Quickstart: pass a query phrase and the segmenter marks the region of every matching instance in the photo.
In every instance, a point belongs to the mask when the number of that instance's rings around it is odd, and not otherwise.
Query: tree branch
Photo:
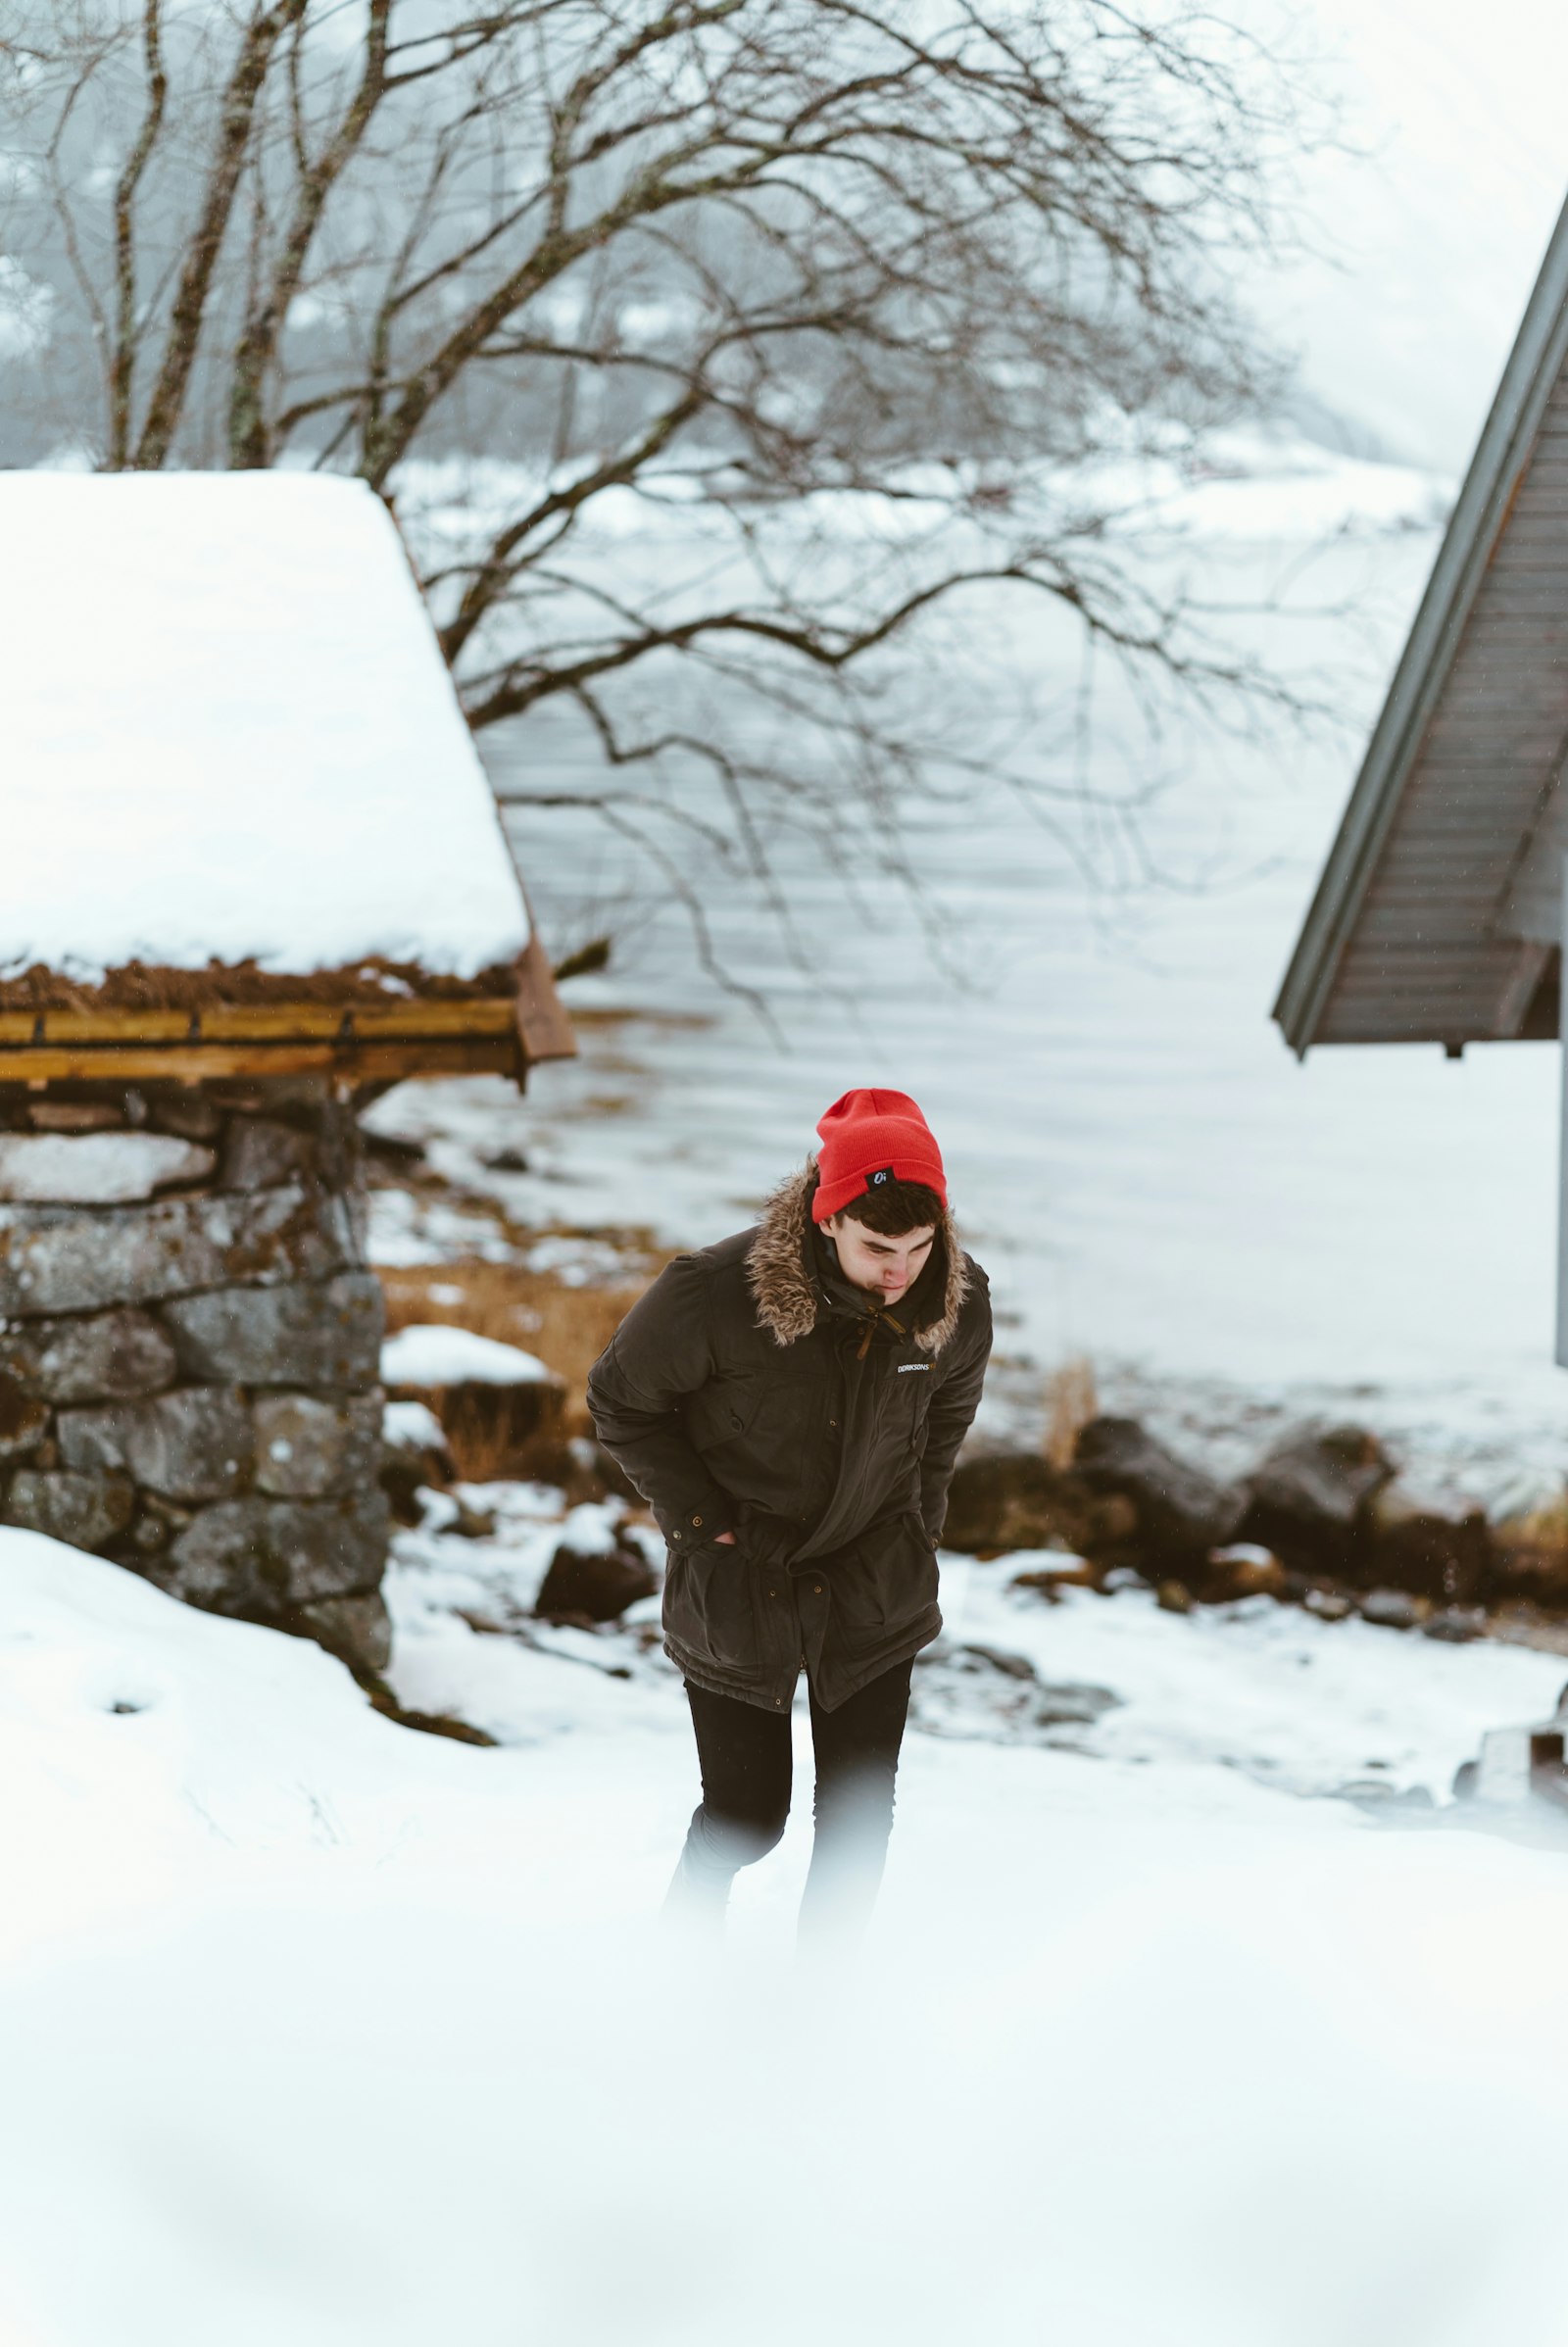
[[[248,321],[234,353],[230,382],[228,425],[229,462],[232,468],[259,468],[270,462],[271,447],[266,413],[265,388],[275,362],[278,340],[301,280],[304,266],[331,190],[360,145],[385,90],[388,38],[393,0],[370,0],[363,71],[355,94],[332,137],[314,163],[305,163],[298,179],[294,210],[265,299]]]
[[[244,164],[254,113],[279,36],[304,15],[310,0],[275,0],[275,5],[251,19],[222,96],[217,142],[209,170],[202,208],[189,242],[169,323],[164,359],[133,459],[137,468],[154,469],[166,463],[181,416],[214,276]]]
[[[109,468],[122,470],[128,460],[130,412],[135,363],[141,336],[137,316],[133,225],[134,202],[139,183],[163,126],[168,91],[168,79],[162,52],[160,0],[144,0],[143,28],[147,99],[141,126],[117,184],[115,202],[116,322],[110,367]]]

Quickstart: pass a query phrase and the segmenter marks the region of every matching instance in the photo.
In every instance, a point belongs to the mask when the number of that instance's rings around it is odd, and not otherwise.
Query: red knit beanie
[[[895,1090],[856,1089],[842,1096],[819,1121],[818,1186],[812,1200],[812,1220],[819,1224],[889,1177],[928,1186],[947,1206],[945,1172],[937,1144],[920,1109],[908,1096]]]

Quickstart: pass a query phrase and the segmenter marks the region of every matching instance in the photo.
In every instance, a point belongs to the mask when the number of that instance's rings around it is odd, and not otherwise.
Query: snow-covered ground
[[[725,1951],[706,1959],[663,1941],[654,1916],[696,1786],[678,1684],[638,1630],[508,1636],[561,1529],[543,1491],[494,1488],[495,1540],[411,1533],[391,1583],[404,1700],[455,1702],[502,1739],[489,1751],[396,1729],[315,1648],[185,1610],[126,1573],[25,1534],[0,1532],[0,2337],[11,2347],[419,2347],[436,2335],[486,2347],[838,2343],[892,2347],[1064,2334],[1121,2347],[1488,2346],[1555,2331],[1560,2196],[1558,2081],[1568,2049],[1558,1951],[1568,1909],[1560,1840],[1484,1834],[1447,1811],[1312,1797],[1368,1776],[1438,1791],[1482,1726],[1549,1707],[1562,1664],[1512,1649],[1462,1649],[1265,1607],[1176,1619],[1138,1596],[1008,1597],[1005,1567],[944,1563],[950,1655],[922,1669],[886,1890],[860,1969],[815,1981],[793,1971],[790,1924],[808,1849],[804,1818],[740,1887]],[[1035,1661],[1037,1680],[970,1653],[968,1644]]]

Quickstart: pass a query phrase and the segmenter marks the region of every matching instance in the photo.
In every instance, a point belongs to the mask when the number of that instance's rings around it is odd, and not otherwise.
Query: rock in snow
[[[406,1399],[385,1403],[382,1415],[382,1440],[389,1449],[418,1452],[427,1449],[439,1451],[445,1447],[445,1435],[439,1421],[426,1404],[417,1400]]]
[[[564,1540],[555,1550],[535,1605],[542,1618],[603,1622],[617,1619],[631,1604],[658,1591],[659,1581],[640,1552],[629,1545],[618,1545],[607,1552],[595,1548],[584,1551]]]
[[[1375,1436],[1356,1426],[1302,1429],[1274,1449],[1249,1479],[1250,1500],[1246,1527],[1248,1536],[1277,1550],[1290,1563],[1310,1569],[1344,1570],[1350,1558],[1362,1510],[1394,1475],[1394,1467]]]
[[[1202,1552],[1227,1541],[1235,1535],[1245,1504],[1243,1497],[1170,1453],[1134,1420],[1102,1415],[1082,1428],[1075,1446],[1074,1465],[1093,1490],[1125,1495],[1136,1506],[1140,1540],[1156,1553]]]

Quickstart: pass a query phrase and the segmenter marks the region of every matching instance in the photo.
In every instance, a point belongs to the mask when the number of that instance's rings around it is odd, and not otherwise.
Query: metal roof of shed
[[[1563,850],[1568,849],[1568,812],[1560,786],[1568,747],[1568,205],[1559,220],[1273,1012],[1298,1053],[1317,1043],[1504,1040],[1556,1035]]]

